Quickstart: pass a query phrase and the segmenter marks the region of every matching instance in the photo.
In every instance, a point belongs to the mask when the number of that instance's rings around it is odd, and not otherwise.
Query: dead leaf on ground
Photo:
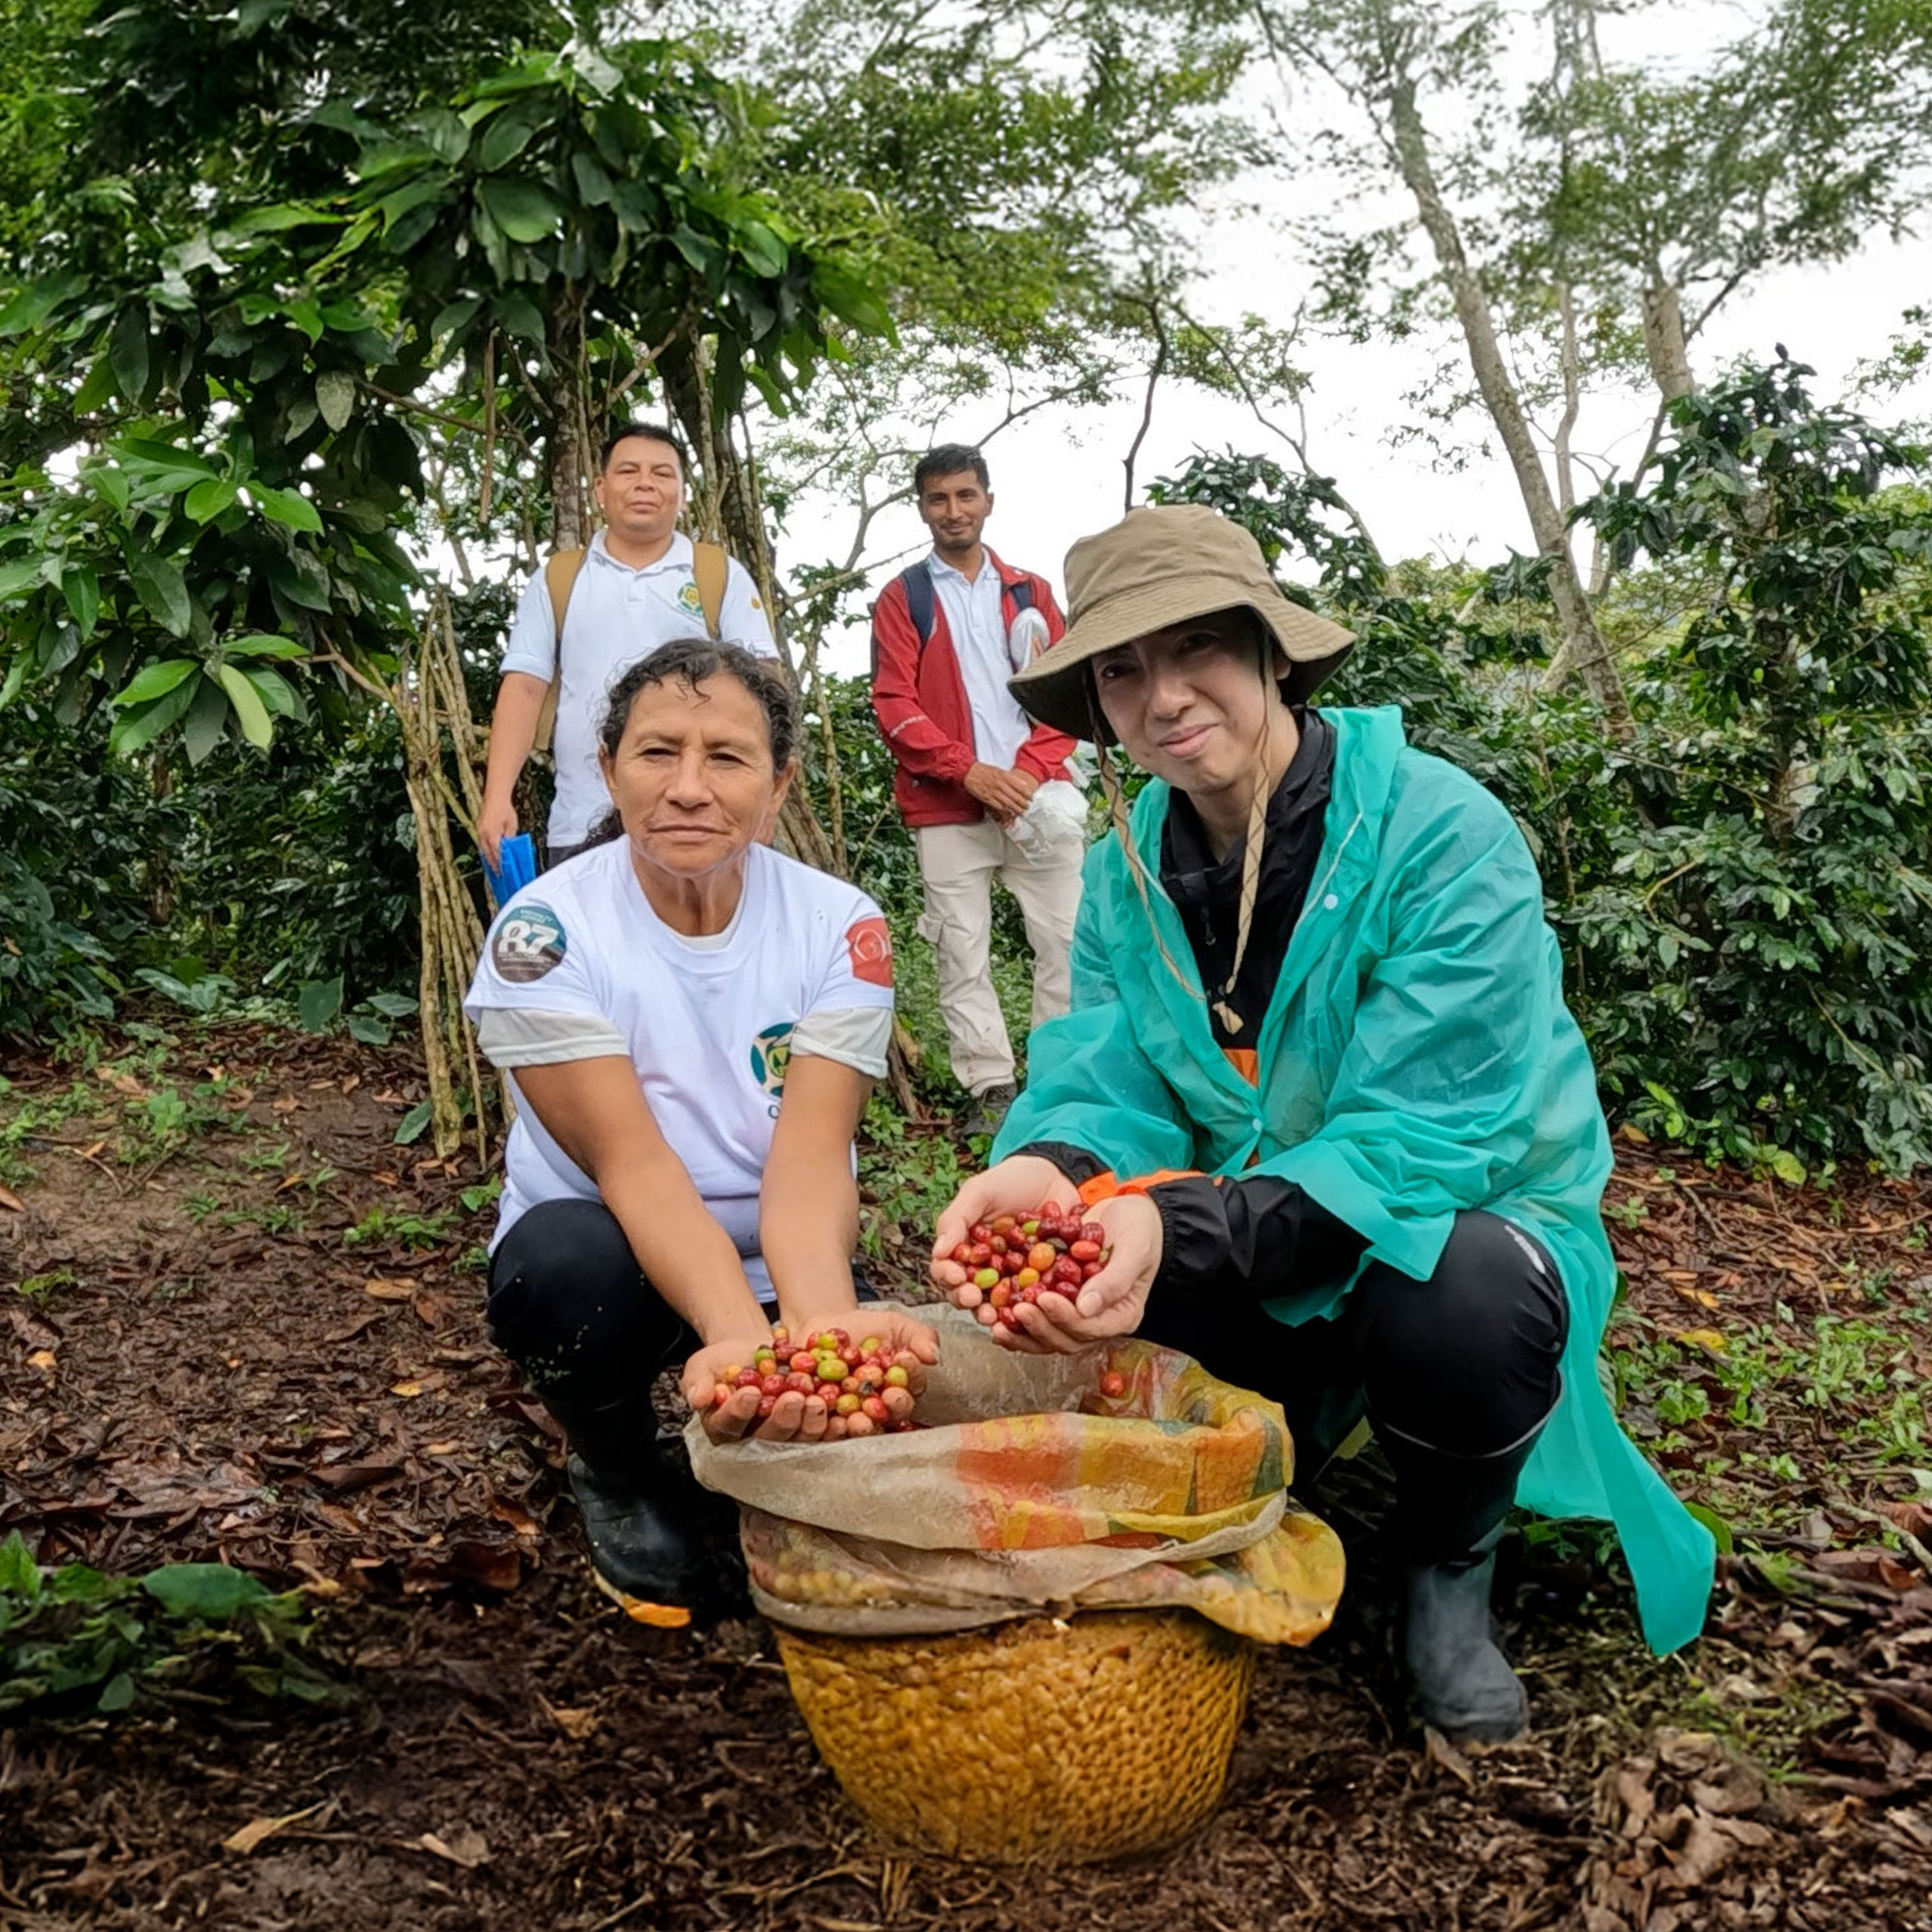
[[[58,1367],[57,1358],[52,1350],[42,1348],[34,1350],[26,1357],[29,1365],[44,1373],[52,1374]]]
[[[247,1856],[269,1839],[291,1826],[315,1815],[332,1804],[334,1800],[325,1799],[303,1809],[281,1817],[257,1818],[223,1840],[222,1848],[233,1854]]]
[[[403,1473],[400,1463],[371,1460],[316,1466],[308,1472],[311,1479],[340,1493],[347,1493],[389,1480]]]
[[[537,1700],[542,1709],[565,1735],[574,1741],[582,1741],[591,1737],[601,1725],[601,1715],[591,1707],[568,1708],[555,1706],[540,1695]]]
[[[416,1277],[372,1278],[364,1283],[364,1292],[380,1300],[399,1301],[412,1299],[419,1285]]]
[[[1675,1338],[1681,1343],[1702,1347],[1712,1353],[1721,1355],[1727,1352],[1728,1346],[1727,1338],[1718,1331],[1707,1327],[1678,1331]]]
[[[298,1097],[291,1094],[279,1097],[270,1103],[270,1111],[278,1115],[285,1115],[294,1111],[300,1105]]]
[[[491,1512],[493,1517],[506,1523],[520,1537],[537,1540],[541,1535],[540,1527],[528,1512],[515,1503],[499,1498],[493,1502]]]
[[[1466,1788],[1474,1788],[1475,1776],[1466,1758],[1432,1725],[1425,1729],[1425,1757],[1428,1761],[1446,1770]]]
[[[427,1832],[413,1843],[419,1848],[466,1869],[472,1869],[489,1862],[491,1854],[485,1837],[472,1827],[461,1826],[448,1831],[445,1835]]]
[[[0,1183],[0,1207],[16,1213],[25,1213],[26,1205],[21,1197],[10,1187]]]
[[[129,1097],[140,1099],[148,1098],[148,1091],[138,1080],[122,1070],[106,1066],[99,1066],[94,1069],[95,1077],[117,1091]]]
[[[1920,1501],[1893,1502],[1885,1506],[1885,1513],[1903,1532],[1922,1540],[1932,1540],[1932,1506]]]

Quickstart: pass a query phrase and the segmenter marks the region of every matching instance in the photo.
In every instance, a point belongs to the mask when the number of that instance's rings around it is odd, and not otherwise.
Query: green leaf
[[[254,687],[270,714],[299,720],[303,715],[301,703],[293,688],[279,673],[269,668],[245,668],[243,675]]]
[[[144,304],[127,306],[117,317],[109,337],[109,354],[117,386],[123,398],[137,407],[146,395],[150,372],[149,320]]]
[[[181,727],[182,743],[192,766],[198,767],[214,751],[226,734],[229,709],[223,688],[214,679],[204,676],[197,681],[195,694]]]
[[[535,132],[535,122],[528,106],[500,113],[490,119],[476,149],[476,164],[482,171],[494,174],[522,150]]]
[[[23,334],[38,327],[54,309],[84,287],[83,278],[70,271],[43,276],[23,287],[0,310],[0,338]]]
[[[351,1036],[360,1043],[380,1047],[389,1045],[392,1038],[392,1029],[387,1020],[379,1016],[356,1013],[348,1017],[347,1026]]]
[[[171,558],[151,551],[143,551],[131,562],[129,575],[141,602],[171,635],[185,637],[190,626],[192,608],[183,572]]]
[[[230,479],[214,477],[198,482],[188,491],[182,505],[186,515],[194,521],[205,525],[221,515],[237,500],[238,485]]]
[[[194,660],[173,660],[147,664],[112,700],[115,706],[122,708],[153,701],[174,690],[201,667]]]
[[[230,1620],[242,1608],[268,1601],[273,1594],[258,1579],[223,1563],[187,1563],[163,1566],[142,1578],[142,1588],[172,1617],[217,1622]]]
[[[500,291],[492,300],[492,313],[511,335],[541,345],[546,338],[543,318],[531,298],[521,289],[512,288]]]
[[[489,217],[511,241],[524,244],[534,243],[552,235],[563,217],[564,211],[549,192],[537,183],[519,177],[489,177],[478,180],[477,194]]]
[[[148,706],[128,711],[116,722],[110,734],[110,749],[117,755],[130,755],[142,749],[179,720],[188,708],[197,688],[186,682]]]
[[[323,225],[339,225],[344,217],[298,202],[286,202],[249,211],[229,224],[228,232],[238,235],[256,233],[278,232],[298,227]]]
[[[322,418],[332,431],[339,431],[346,424],[353,412],[355,395],[355,381],[352,376],[345,371],[331,370],[318,374],[315,383],[315,399]]]
[[[29,1604],[38,1600],[41,1592],[42,1582],[38,1567],[20,1532],[15,1529],[0,1546],[0,1594],[23,1598]]]
[[[392,992],[382,992],[372,995],[365,1003],[386,1017],[392,1019],[405,1017],[415,1014],[419,1010],[419,1001],[415,997]]]
[[[743,223],[735,232],[740,252],[757,273],[774,278],[783,275],[786,264],[786,251],[783,243],[762,223],[752,221]]]
[[[297,1022],[306,1032],[318,1033],[325,1032],[340,1011],[343,993],[343,983],[340,975],[330,980],[304,982],[297,989]]]
[[[8,601],[38,586],[42,580],[39,558],[29,556],[0,567],[0,601]]]
[[[307,654],[304,645],[286,637],[263,634],[252,634],[227,641],[223,645],[223,654],[228,657],[247,656],[291,659],[303,657]]]
[[[215,666],[215,673],[229,697],[245,739],[259,749],[266,749],[272,740],[272,721],[260,696],[242,669],[226,663]]]
[[[1803,1186],[1807,1178],[1807,1171],[1800,1159],[1788,1149],[1777,1147],[1769,1154],[1769,1164],[1774,1174],[1781,1180],[1794,1186]]]
[[[580,149],[571,155],[571,166],[580,198],[586,206],[599,207],[611,202],[614,189],[611,178],[592,154]]]
[[[891,315],[876,293],[857,276],[822,262],[814,270],[812,278],[814,293],[835,314],[863,333],[895,340]]]
[[[432,1114],[432,1102],[424,1100],[411,1107],[405,1115],[398,1126],[394,1137],[394,1144],[409,1146],[418,1140],[430,1124]]]
[[[473,295],[454,300],[445,306],[436,315],[429,330],[432,340],[439,340],[466,327],[482,306],[482,297]]]
[[[82,1563],[64,1564],[56,1572],[48,1585],[48,1594],[54,1601],[63,1602],[93,1602],[109,1601],[125,1595],[132,1586],[129,1580],[110,1577]]]
[[[126,1709],[133,1703],[136,1688],[134,1676],[125,1669],[110,1678],[100,1692],[97,1700],[97,1709],[103,1712],[113,1712]]]
[[[438,107],[423,114],[419,129],[432,149],[442,160],[453,165],[463,159],[469,146],[472,131],[460,116],[448,109]]]
[[[1706,1506],[1687,1500],[1683,1505],[1687,1512],[1710,1531],[1715,1540],[1718,1553],[1729,1555],[1734,1549],[1734,1540],[1730,1525],[1723,1517]]]
[[[272,521],[291,529],[318,534],[324,527],[314,504],[297,490],[275,488],[257,483],[249,487],[257,508]]]

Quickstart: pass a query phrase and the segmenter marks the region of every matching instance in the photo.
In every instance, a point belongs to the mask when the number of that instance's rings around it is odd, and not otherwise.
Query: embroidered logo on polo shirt
[[[500,977],[514,983],[528,983],[543,977],[562,962],[567,951],[567,937],[559,918],[548,906],[534,902],[519,903],[498,927],[491,946],[492,964]]]
[[[853,976],[863,982],[888,988],[893,985],[892,948],[888,927],[884,918],[875,915],[860,919],[847,929],[845,937]]]
[[[700,613],[703,608],[702,598],[695,580],[686,580],[678,592],[678,601],[681,608],[691,613]]]
[[[785,1022],[765,1027],[755,1038],[749,1049],[752,1074],[765,1093],[776,1096],[782,1092],[790,1057],[794,1023]]]

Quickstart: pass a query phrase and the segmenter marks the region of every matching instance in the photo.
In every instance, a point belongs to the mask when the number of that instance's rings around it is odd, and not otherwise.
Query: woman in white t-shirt
[[[891,940],[880,909],[856,888],[771,851],[768,838],[795,771],[795,704],[777,666],[738,648],[691,639],[662,647],[618,681],[601,734],[600,762],[614,805],[590,847],[519,892],[494,923],[466,1002],[483,1051],[510,1081],[517,1101],[490,1277],[490,1326],[570,1438],[569,1472],[600,1583],[621,1599],[662,1607],[671,1622],[708,1599],[694,1483],[659,1445],[650,1386],[660,1369],[682,1356],[682,1386],[715,1434],[818,1441],[844,1427],[817,1398],[787,1391],[761,1420],[756,1389],[712,1410],[709,1396],[727,1365],[749,1364],[780,1318],[794,1334],[857,1326],[926,1361],[937,1355],[931,1329],[884,1306],[859,1317],[851,1262],[858,1227],[854,1137],[873,1078],[884,1072],[892,1016]]]

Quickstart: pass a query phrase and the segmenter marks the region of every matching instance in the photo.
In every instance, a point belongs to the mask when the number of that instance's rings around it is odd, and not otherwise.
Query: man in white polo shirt
[[[686,500],[682,449],[668,429],[637,423],[619,428],[604,445],[593,492],[605,520],[573,574],[563,574],[561,621],[555,606],[556,571],[539,571],[527,583],[506,642],[491,728],[478,841],[492,866],[498,864],[501,841],[518,831],[514,788],[534,745],[547,694],[556,685],[554,749],[555,785],[546,838],[552,866],[580,850],[609,802],[596,761],[597,736],[610,687],[626,669],[667,641],[705,635],[709,627],[691,540],[676,528]],[[734,560],[728,560],[715,636],[763,656],[777,655],[769,620],[749,574]]]

